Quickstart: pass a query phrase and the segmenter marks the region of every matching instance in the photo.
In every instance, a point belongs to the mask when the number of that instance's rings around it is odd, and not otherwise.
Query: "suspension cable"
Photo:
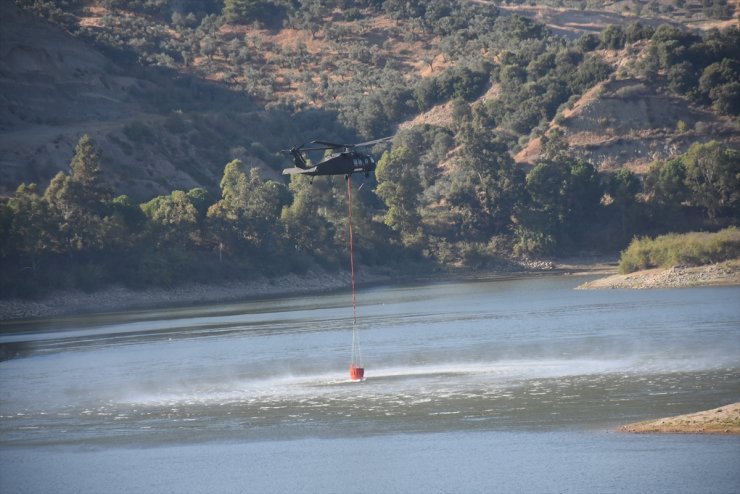
[[[352,205],[351,182],[351,175],[346,175],[347,189],[348,214],[349,224],[349,245],[351,272],[352,294],[353,319],[352,334],[351,366],[362,367],[362,357],[359,336],[357,328],[356,294],[355,283],[353,239]]]
[[[357,319],[356,312],[355,278],[354,267],[353,242],[352,208],[351,181],[351,175],[346,176],[348,202],[349,232],[349,247],[350,255],[351,273],[352,295],[353,317],[353,324],[356,324]]]

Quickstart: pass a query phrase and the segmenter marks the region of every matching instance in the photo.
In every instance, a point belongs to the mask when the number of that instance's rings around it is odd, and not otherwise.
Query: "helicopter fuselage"
[[[334,153],[324,159],[315,166],[306,168],[296,167],[282,170],[284,175],[301,174],[311,176],[334,175],[350,175],[354,173],[363,173],[367,176],[376,169],[376,163],[373,157],[366,154],[355,151],[343,151],[338,153]]]

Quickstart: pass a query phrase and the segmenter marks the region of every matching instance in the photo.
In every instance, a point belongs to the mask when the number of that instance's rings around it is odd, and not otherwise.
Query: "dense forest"
[[[571,39],[553,35],[545,26],[518,15],[504,16],[491,4],[450,1],[343,1],[191,0],[184,2],[106,0],[103,7],[141,14],[105,17],[95,28],[80,25],[75,16],[84,3],[70,0],[61,4],[37,1],[22,4],[103,49],[118,63],[164,71],[174,77],[218,78],[234,94],[249,96],[248,112],[260,112],[277,132],[254,131],[240,158],[223,157],[221,182],[135,201],[105,180],[106,157],[88,135],[80,138],[68,172],[59,172],[45,188],[25,183],[0,204],[0,261],[3,267],[1,296],[31,296],[66,287],[92,290],[115,282],[137,287],[303,272],[316,265],[333,270],[346,268],[347,209],[344,179],[292,177],[289,181],[263,179],[265,169],[278,169],[287,163],[277,151],[290,139],[320,137],[346,141],[395,135],[392,143],[372,149],[380,156],[376,173],[352,198],[358,262],[368,265],[429,270],[442,266],[487,267],[503,259],[585,253],[613,253],[627,246],[634,236],[701,229],[714,230],[740,222],[740,153],[724,141],[696,141],[686,152],[652,164],[644,175],[626,169],[606,170],[573,154],[557,124],[567,106],[604,80],[626,77],[659,81],[662,90],[732,119],[740,114],[740,32],[736,26],[699,34],[670,25],[655,27],[634,23]],[[140,94],[167,117],[162,131],[136,120],[123,128],[130,142],[156,142],[164,132],[194,139],[204,135],[202,107],[182,105],[189,91],[204,90],[195,83],[171,94]],[[352,29],[369,29],[379,14],[400,26],[398,44],[433,38],[443,63],[424,77],[413,75],[390,43],[366,44]],[[234,35],[242,25],[268,30],[285,25],[306,31],[343,55],[328,61],[299,43],[290,51],[264,46],[262,38]],[[451,104],[451,125],[418,125],[399,130],[399,124],[441,104]],[[530,169],[516,164],[512,156],[534,137],[543,141],[543,158]],[[625,64],[611,64],[606,54],[621,50],[640,51]],[[230,133],[226,123],[205,145],[218,147]],[[234,125],[246,117],[222,111]],[[420,58],[431,70],[437,57]],[[722,1],[713,12],[725,17]],[[496,97],[482,97],[494,87]]]

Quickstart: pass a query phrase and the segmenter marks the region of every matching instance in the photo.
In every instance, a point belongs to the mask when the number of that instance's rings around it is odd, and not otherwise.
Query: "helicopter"
[[[282,171],[282,175],[291,175],[298,174],[311,176],[342,175],[348,177],[354,173],[363,173],[366,178],[376,169],[376,160],[371,156],[355,149],[369,146],[389,140],[393,137],[385,137],[380,139],[354,144],[340,144],[317,140],[313,140],[309,144],[319,145],[314,147],[303,147],[307,144],[281,151],[291,155],[295,166]],[[309,166],[303,153],[318,150],[332,150],[332,153],[314,166]]]

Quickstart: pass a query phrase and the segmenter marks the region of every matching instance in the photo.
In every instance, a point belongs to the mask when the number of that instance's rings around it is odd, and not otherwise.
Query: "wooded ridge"
[[[291,178],[287,183],[277,173],[289,163],[277,150],[316,138],[344,142],[394,135],[393,142],[371,149],[380,158],[377,171],[356,196],[353,206],[359,262],[369,265],[394,263],[425,271],[440,266],[491,266],[505,258],[587,252],[616,252],[636,236],[737,225],[740,214],[740,158],[737,151],[740,104],[740,32],[735,22],[720,30],[697,31],[653,20],[611,25],[596,33],[560,36],[541,23],[486,2],[304,1],[196,0],[180,3],[131,1],[71,2],[27,2],[3,7],[2,80],[6,102],[1,122],[2,186],[7,195],[0,205],[2,296],[32,295],[62,287],[92,289],[116,282],[138,287],[305,271],[318,264],[329,270],[345,265],[346,207],[343,180]],[[727,20],[728,11],[718,7],[712,15]],[[425,120],[423,115],[442,111],[446,117]],[[45,34],[20,41],[29,30]]]

